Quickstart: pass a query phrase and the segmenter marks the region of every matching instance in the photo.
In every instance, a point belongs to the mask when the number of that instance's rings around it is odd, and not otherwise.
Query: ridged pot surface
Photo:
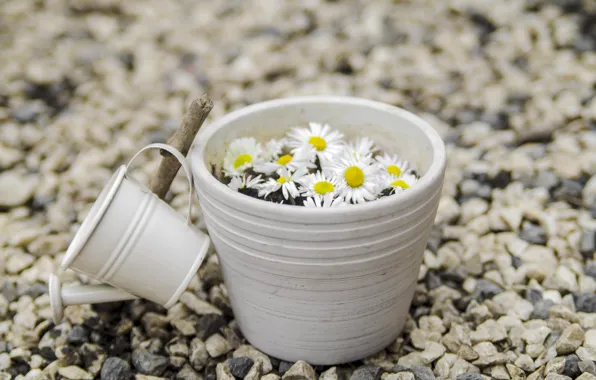
[[[437,209],[445,168],[445,145],[431,126],[409,112],[384,104],[361,99],[341,97],[299,97],[260,103],[234,112],[208,126],[197,135],[190,157],[199,199],[207,227],[217,252],[236,318],[243,333],[250,343],[270,355],[289,361],[305,360],[313,364],[330,365],[360,359],[375,353],[395,340],[402,328],[410,306],[423,253]],[[399,194],[363,204],[331,209],[311,209],[262,201],[233,191],[216,179],[210,170],[220,170],[227,145],[236,138],[252,136],[263,142],[283,136],[290,127],[305,125],[311,121],[328,124],[344,133],[347,138],[364,135],[373,139],[383,152],[399,154],[408,159],[422,177],[415,187]]]

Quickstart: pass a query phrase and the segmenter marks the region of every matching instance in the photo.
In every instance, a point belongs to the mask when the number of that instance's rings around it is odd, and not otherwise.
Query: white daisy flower
[[[345,156],[336,158],[334,162],[330,163],[328,170],[334,173],[343,185],[340,194],[346,202],[359,203],[376,199],[379,189],[377,180],[378,172],[378,167],[364,159],[358,159],[352,155],[343,155]]]
[[[305,207],[314,208],[321,208],[334,207],[345,206],[346,204],[342,198],[334,198],[333,194],[328,193],[328,194],[321,196],[306,197],[304,204]]]
[[[343,147],[343,141],[342,143],[343,134],[338,131],[332,129],[328,124],[322,125],[318,123],[311,122],[309,124],[309,128],[294,128],[288,133],[289,140],[287,145],[293,148],[293,152],[304,146],[311,146],[316,150],[316,154],[320,161],[329,161],[334,157],[342,153]]]
[[[400,159],[397,155],[384,154],[383,156],[378,156],[375,158],[379,165],[382,169],[383,173],[393,176],[398,177],[402,175],[402,173],[406,173],[409,168],[409,163],[405,160]]]
[[[357,158],[360,159],[371,159],[374,152],[378,150],[373,141],[367,137],[359,137],[346,144],[347,150]]]
[[[243,175],[245,176],[233,176],[228,186],[230,189],[237,191],[247,188],[257,188],[262,182],[261,175],[255,177],[248,175],[249,176]]]
[[[276,191],[281,188],[284,199],[288,200],[289,197],[295,198],[301,195],[296,186],[303,176],[307,174],[307,169],[300,169],[293,172],[282,166],[277,172],[280,178],[276,179],[271,178],[266,182],[259,186],[259,191],[258,195],[265,198],[271,193]]]
[[[261,173],[270,174],[284,167],[295,171],[302,168],[315,168],[314,159],[315,155],[313,147],[308,146],[304,146],[298,149],[295,153],[283,155],[276,158],[274,158],[275,162],[263,162],[255,163],[254,170]]]
[[[306,175],[300,182],[302,195],[308,197],[316,197],[327,196],[329,193],[332,197],[336,197],[338,193],[342,190],[343,186],[342,182],[334,175],[327,176],[319,171],[315,172],[317,173]]]
[[[391,194],[403,191],[408,189],[415,185],[418,181],[417,177],[413,174],[407,173],[399,177],[391,175],[384,174],[380,176],[380,184],[383,189],[391,188]]]
[[[286,144],[286,138],[280,139],[272,139],[265,144],[264,152],[262,156],[265,161],[269,161],[277,159],[281,155],[283,148]]]
[[[237,139],[231,142],[224,158],[224,172],[226,176],[238,176],[242,174],[244,170],[252,166],[255,161],[259,159],[262,153],[261,145],[252,137],[246,137]]]

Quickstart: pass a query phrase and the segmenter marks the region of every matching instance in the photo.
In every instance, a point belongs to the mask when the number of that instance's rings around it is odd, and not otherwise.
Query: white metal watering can
[[[58,323],[62,319],[64,306],[78,304],[88,304],[144,298],[162,305],[167,308],[176,302],[200,266],[210,247],[210,238],[190,224],[193,193],[193,184],[191,170],[184,156],[177,149],[165,144],[150,144],[133,156],[128,165],[119,167],[102,191],[72,241],[61,264],[61,270],[71,269],[104,283],[100,285],[68,286],[62,287],[58,275],[51,275],[49,283],[49,292],[54,321]],[[144,186],[129,177],[127,171],[132,162],[139,154],[148,149],[163,149],[175,156],[184,170],[189,182],[189,201],[188,216],[186,220]]]

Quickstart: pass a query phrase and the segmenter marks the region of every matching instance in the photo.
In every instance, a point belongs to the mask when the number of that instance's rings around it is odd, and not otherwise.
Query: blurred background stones
[[[0,296],[0,378],[57,379],[267,379],[386,380],[409,379],[596,379],[596,96],[596,3],[592,0],[560,0],[272,1],[50,0],[6,0],[0,3]],[[206,92],[216,103],[209,120],[255,102],[287,96],[320,94],[360,96],[400,106],[421,115],[437,129],[447,143],[449,162],[435,229],[426,250],[411,311],[404,333],[389,348],[363,361],[329,368],[281,361],[258,352],[243,339],[232,313],[215,255],[207,260],[180,302],[170,310],[142,301],[67,308],[63,324],[53,325],[47,292],[47,277],[60,263],[67,245],[112,171],[148,142],[163,142],[173,133],[190,101]],[[135,170],[136,178],[145,182],[159,160],[148,153]],[[185,206],[185,181],[179,177],[172,186],[171,204],[182,210]],[[88,281],[70,271],[64,275],[64,282]]]

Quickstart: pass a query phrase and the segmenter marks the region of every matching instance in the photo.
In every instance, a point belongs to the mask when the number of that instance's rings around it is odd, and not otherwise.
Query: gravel
[[[390,380],[407,379],[595,379],[596,341],[596,119],[596,40],[593,33],[596,10],[592,0],[520,0],[505,2],[459,0],[402,2],[383,0],[363,2],[321,1],[290,2],[258,1],[194,2],[57,0],[46,4],[27,0],[0,3],[0,78],[0,291],[0,378],[59,378],[219,380],[342,379]],[[56,270],[73,235],[112,172],[148,142],[165,142],[179,123],[189,102],[206,91],[215,102],[209,121],[254,102],[293,95],[331,94],[360,96],[397,105],[426,118],[446,141],[449,160],[435,225],[419,273],[416,293],[402,334],[387,349],[361,361],[330,367],[283,361],[260,352],[244,339],[232,312],[216,255],[209,256],[179,301],[170,311],[144,300],[68,307],[63,322],[54,326],[47,291],[49,274]],[[141,158],[133,175],[144,183],[157,166],[157,154]],[[186,205],[186,184],[181,176],[172,185],[171,205],[182,212]],[[87,282],[87,278],[68,271],[62,274],[64,284]]]

